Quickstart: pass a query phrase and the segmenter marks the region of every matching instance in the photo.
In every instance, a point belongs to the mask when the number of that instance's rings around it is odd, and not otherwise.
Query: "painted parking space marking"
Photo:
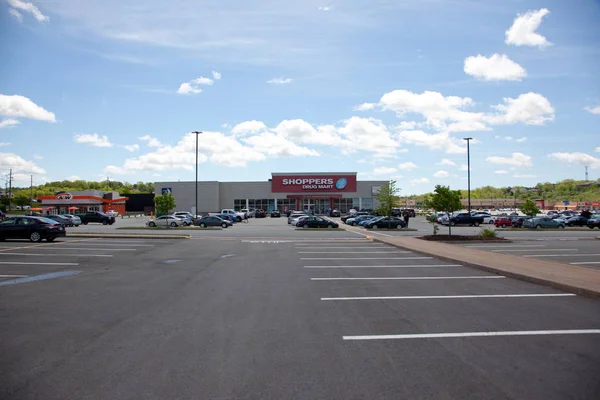
[[[0,275],[0,278],[21,278],[28,277],[28,275]]]
[[[101,254],[102,255],[92,254],[67,254],[45,253],[9,253],[3,252],[5,253],[0,253],[0,255],[21,256],[30,256],[34,257],[38,256],[43,257],[58,257],[56,256],[65,257],[83,257],[81,258],[88,257],[113,257],[113,255]]]
[[[510,250],[491,250],[491,252],[528,252],[532,251],[543,252],[567,251],[572,251],[576,252],[580,250],[576,249],[528,249],[512,250],[508,249]]]
[[[575,265],[593,265],[600,264],[600,261],[596,261],[592,262],[574,262],[568,264]]]
[[[323,257],[315,258],[299,258],[302,260],[404,260],[427,259],[431,259],[434,257],[430,257],[425,256],[421,257],[374,257],[360,258],[356,257],[346,258],[338,258],[340,257],[332,258],[321,258]]]
[[[79,263],[59,262],[19,262],[15,261],[5,262],[3,260],[0,264],[17,265],[42,265],[63,266],[75,266],[79,265]]]
[[[58,246],[54,247],[47,247],[43,249],[46,250],[75,250],[96,251],[135,251],[138,249],[130,248],[125,249],[119,248],[94,248],[72,247],[67,247]]]
[[[472,248],[524,248],[543,247],[547,247],[547,245],[516,245],[509,244],[505,245],[468,245],[463,247]]]
[[[408,251],[397,251],[394,250],[390,251],[299,251],[298,254],[321,254],[319,253],[326,254],[368,254],[372,253],[377,254],[390,254],[394,253],[399,254],[409,254],[414,252]]]
[[[385,335],[343,336],[343,340],[375,340],[398,339],[420,339],[443,338],[485,337],[512,336],[526,336],[549,335],[563,335],[586,334],[600,334],[600,329],[577,329],[575,330],[549,330],[527,331],[498,331],[476,332],[435,333],[426,334],[407,334]]]
[[[429,280],[472,279],[502,279],[506,277],[504,276],[490,275],[492,276],[445,276],[437,277],[433,276],[423,277],[339,277],[313,278],[309,278],[313,281],[327,281],[350,280]]]
[[[487,298],[525,298],[548,297],[571,297],[576,296],[575,294],[565,293],[560,293],[558,294],[516,294],[494,295],[451,295],[429,296],[393,296],[371,297],[347,297],[325,298],[320,299],[324,301],[335,301],[358,300],[410,300],[433,299],[464,299]]]
[[[0,281],[0,286],[6,286],[11,285],[31,282],[44,280],[57,278],[62,277],[75,275],[81,273],[81,271],[65,271],[61,272],[54,272],[45,274],[14,279],[12,280]]]
[[[156,246],[152,244],[128,243],[124,244],[122,243],[110,243],[110,246],[119,247],[119,246],[123,247],[127,246],[146,247],[152,247]],[[92,243],[87,242],[83,243],[80,244],[82,244],[86,246],[105,246],[109,244],[107,243]],[[62,242],[60,244],[58,243],[55,244],[58,245],[68,244],[69,245],[78,244],[80,243],[67,242]]]
[[[521,256],[524,257],[529,258],[536,257],[577,257],[596,256],[600,256],[600,254],[591,254],[580,253],[576,254],[545,254],[525,255]]]
[[[313,269],[325,269],[348,268],[435,268],[458,267],[464,266],[460,264],[439,264],[437,265],[372,265],[366,266],[362,265],[350,266],[347,265],[343,266],[304,266],[304,268]]]
[[[386,245],[381,245],[359,246],[351,246],[353,245],[345,246],[309,246],[305,245],[299,246],[297,244],[296,249],[312,249],[310,248],[319,249],[379,249],[392,248],[392,246]]]

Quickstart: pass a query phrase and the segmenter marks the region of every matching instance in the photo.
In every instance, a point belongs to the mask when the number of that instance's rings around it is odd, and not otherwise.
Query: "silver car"
[[[68,214],[61,214],[59,216],[70,220],[75,227],[77,227],[82,224],[80,217],[74,215]]]
[[[165,215],[150,220],[146,222],[146,225],[152,227],[161,226],[165,226],[177,227],[184,224],[184,222],[181,218],[171,215]]]

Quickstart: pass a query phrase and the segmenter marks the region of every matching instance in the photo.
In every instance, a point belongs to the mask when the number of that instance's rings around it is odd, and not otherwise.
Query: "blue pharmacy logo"
[[[347,185],[347,183],[348,183],[346,178],[339,178],[336,182],[336,184],[335,185],[338,190],[340,190],[344,189]]]

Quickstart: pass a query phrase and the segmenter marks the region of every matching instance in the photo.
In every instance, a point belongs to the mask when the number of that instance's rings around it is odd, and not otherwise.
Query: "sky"
[[[137,181],[195,181],[197,135],[200,180],[235,181],[265,181],[275,172],[358,172],[358,180],[396,180],[403,195],[429,193],[437,183],[459,189],[467,189],[467,136],[470,140],[471,186],[527,186],[566,179],[584,179],[587,165],[590,179],[600,179],[600,1],[450,0],[257,0],[250,2],[239,0],[0,0],[0,183],[3,187],[12,167],[16,186],[28,186],[32,174],[34,184],[67,179]]]

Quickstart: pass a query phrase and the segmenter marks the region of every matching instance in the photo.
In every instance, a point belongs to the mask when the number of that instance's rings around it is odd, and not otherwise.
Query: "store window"
[[[362,208],[365,209],[369,210],[373,210],[373,198],[363,198],[362,201]]]

